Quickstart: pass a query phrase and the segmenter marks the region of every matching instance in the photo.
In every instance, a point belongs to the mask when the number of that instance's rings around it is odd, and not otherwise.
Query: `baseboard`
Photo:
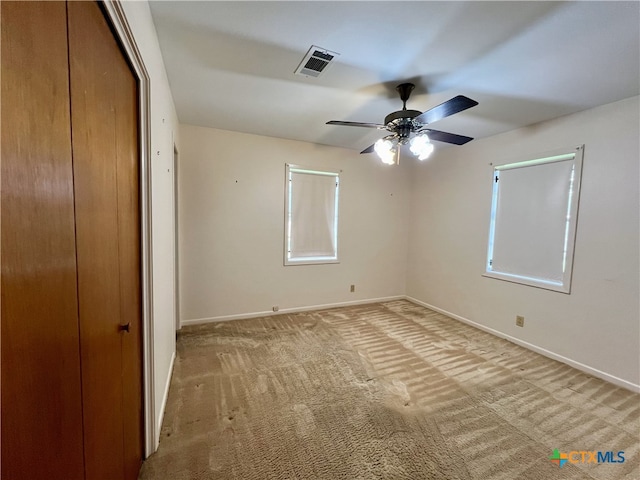
[[[409,296],[403,297],[408,301],[435,311],[496,336],[552,359],[568,365],[588,374],[640,394],[640,386],[628,381],[614,376],[589,366],[540,347],[478,323],[471,320]]]
[[[169,367],[167,378],[165,384],[165,388],[162,402],[158,411],[157,421],[155,435],[155,450],[157,450],[159,444],[160,436],[161,429],[163,420],[170,387],[176,354],[175,351],[172,354]]]
[[[281,309],[277,312],[269,311],[253,312],[204,318],[185,320],[181,321],[181,327],[192,325],[234,320],[254,318],[289,313],[293,313],[333,308],[367,304],[397,300],[407,298],[403,295],[392,296],[351,301],[301,307],[297,307]]]

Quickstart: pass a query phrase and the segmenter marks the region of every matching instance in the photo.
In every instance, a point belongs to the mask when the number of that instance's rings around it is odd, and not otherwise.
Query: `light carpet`
[[[415,304],[402,300],[390,302],[187,327],[179,333],[176,359],[158,451],[143,464],[140,480],[267,479],[335,479],[540,480],[567,479],[640,480],[640,396]],[[600,452],[624,452],[624,463],[566,463],[561,467],[549,459],[555,449],[567,454],[573,451]]]

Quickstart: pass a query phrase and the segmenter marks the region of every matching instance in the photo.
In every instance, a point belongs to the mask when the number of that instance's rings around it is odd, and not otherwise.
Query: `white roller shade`
[[[500,186],[497,208],[494,245],[493,269],[500,272],[521,275],[558,282],[562,282],[563,274],[564,242],[567,220],[566,215],[569,196],[569,189],[573,168],[573,162],[559,162],[501,171],[499,176]]]
[[[582,154],[582,148],[578,147],[577,153],[571,152],[515,163],[495,167],[491,224],[486,275],[535,286],[539,286],[569,293],[576,223]]]
[[[286,233],[287,239],[285,249],[285,263],[320,263],[328,261],[337,261],[337,230],[338,174],[314,170],[308,170],[297,167],[287,166],[287,218]]]

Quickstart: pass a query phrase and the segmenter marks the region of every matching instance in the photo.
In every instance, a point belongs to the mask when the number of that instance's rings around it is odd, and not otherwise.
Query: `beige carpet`
[[[537,480],[560,479],[640,479],[640,396],[622,389],[407,301],[392,302],[244,320],[184,328],[179,337],[177,357],[158,452],[143,464],[141,480],[221,479],[255,480],[276,479],[474,479]],[[564,454],[573,451],[624,451],[625,463],[566,463],[562,468],[548,460],[555,448]]]

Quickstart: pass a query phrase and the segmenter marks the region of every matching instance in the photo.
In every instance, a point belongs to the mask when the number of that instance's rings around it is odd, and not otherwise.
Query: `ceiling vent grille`
[[[295,71],[295,74],[311,77],[318,77],[325,72],[327,68],[334,58],[339,54],[317,46],[312,45],[304,57]]]

